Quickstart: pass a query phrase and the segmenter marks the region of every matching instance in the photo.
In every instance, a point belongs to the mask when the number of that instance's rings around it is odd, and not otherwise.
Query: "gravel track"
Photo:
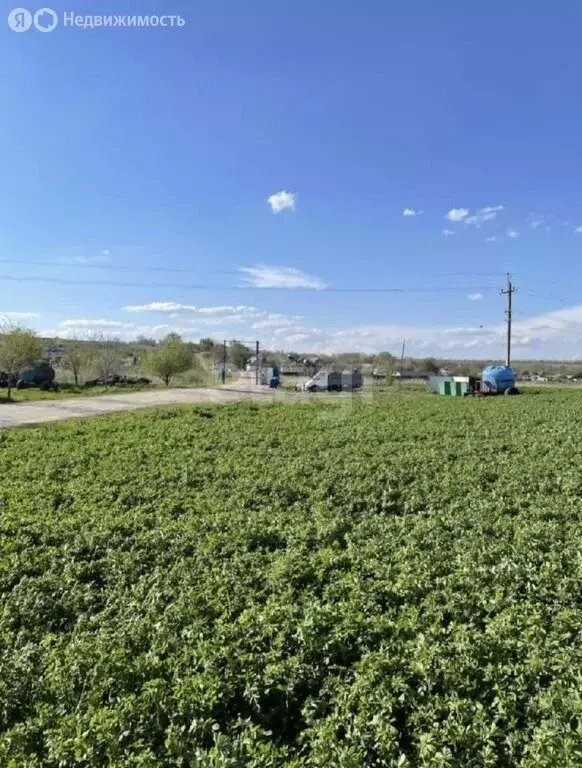
[[[296,400],[305,396],[298,394],[260,388],[220,387],[222,388],[192,389],[180,388],[172,389],[55,400],[0,404],[0,428],[6,428],[43,423],[110,413],[128,411],[142,408],[183,404],[216,404],[240,401],[271,402],[277,400]]]

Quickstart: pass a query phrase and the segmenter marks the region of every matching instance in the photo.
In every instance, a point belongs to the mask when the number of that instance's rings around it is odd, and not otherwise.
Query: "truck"
[[[310,392],[350,391],[362,388],[363,384],[363,377],[361,373],[349,372],[336,372],[320,371],[303,385],[303,390]]]

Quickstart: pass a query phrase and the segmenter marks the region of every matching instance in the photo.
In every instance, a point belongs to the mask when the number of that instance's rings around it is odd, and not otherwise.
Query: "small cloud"
[[[317,290],[321,290],[326,288],[327,284],[317,276],[309,275],[297,269],[289,267],[283,267],[260,265],[253,267],[245,267],[240,270],[246,275],[245,282],[258,288],[285,288],[290,289],[305,288]]]
[[[519,237],[519,233],[517,230],[513,229],[508,229],[506,233],[509,238],[514,239],[518,238]]]
[[[251,327],[254,329],[276,329],[275,332],[281,332],[283,329],[286,330],[290,328],[298,327],[298,322],[303,318],[300,316],[290,316],[282,314],[272,313],[268,313],[265,318],[253,323]]]
[[[202,307],[177,303],[172,301],[155,301],[148,304],[123,306],[125,312],[165,315],[171,318],[184,318],[195,319],[200,324],[217,324],[239,323],[262,317],[267,313],[255,307],[243,305]]]
[[[59,324],[59,328],[67,330],[75,329],[96,330],[131,330],[135,327],[133,324],[116,321],[112,321],[104,318],[98,319],[72,319],[63,321]]]
[[[447,229],[443,229],[442,232],[443,236],[448,237],[453,235],[456,233],[452,230]]]
[[[296,194],[283,190],[269,196],[268,201],[273,213],[277,214],[285,210],[296,211]]]
[[[480,293],[471,293],[470,295],[469,293],[467,298],[471,301],[478,301],[483,299],[483,295]]]
[[[499,212],[505,208],[501,205],[497,205],[493,206],[487,206],[477,210],[475,214],[468,216],[463,219],[464,223],[468,225],[473,225],[480,227],[485,222],[495,220],[498,216]]]
[[[40,317],[41,315],[35,312],[22,312],[4,311],[0,311],[0,322],[16,322]]]
[[[561,221],[551,214],[546,216],[533,213],[528,214],[529,227],[535,230],[541,228],[546,232],[550,232],[552,228],[550,225],[550,220],[555,225],[563,226],[563,227],[567,226],[567,222]]]
[[[486,242],[496,242],[498,238],[495,236],[490,236],[486,238]]]
[[[582,226],[577,226],[574,231],[577,233],[582,233]]]
[[[99,254],[83,254],[70,257],[64,257],[58,260],[61,264],[83,264],[92,265],[90,264],[98,265],[111,260],[111,252],[107,249],[103,249]]]
[[[469,213],[468,209],[462,208],[454,208],[449,210],[445,217],[449,221],[456,223],[463,221],[467,217]]]
[[[424,212],[423,211],[412,208],[405,208],[403,211],[402,215],[406,217],[412,217],[420,215]]]

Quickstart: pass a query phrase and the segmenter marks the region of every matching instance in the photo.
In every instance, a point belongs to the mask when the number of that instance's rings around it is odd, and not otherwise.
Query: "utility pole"
[[[505,316],[506,316],[507,332],[506,366],[510,367],[511,361],[511,341],[512,319],[512,295],[516,290],[511,281],[511,277],[510,273],[507,273],[507,280],[505,289],[501,290],[500,294],[507,296]]]
[[[402,374],[405,349],[406,340],[407,339],[403,338],[402,343],[401,355],[400,362],[400,373]]]
[[[255,369],[256,367],[255,374],[255,383],[258,387],[259,383],[259,371],[260,367],[259,354],[259,341],[256,341],[256,362]]]
[[[225,384],[226,375],[227,355],[227,342],[228,341],[224,340],[223,345],[223,362],[221,374],[222,384]]]

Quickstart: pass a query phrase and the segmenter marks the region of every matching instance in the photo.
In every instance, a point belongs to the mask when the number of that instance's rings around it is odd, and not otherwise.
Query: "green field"
[[[1,485],[0,496],[0,765],[11,768],[288,766],[363,767],[582,766],[582,393],[553,391],[513,398],[461,399],[407,393],[371,403],[241,404],[144,412],[0,434]]]

